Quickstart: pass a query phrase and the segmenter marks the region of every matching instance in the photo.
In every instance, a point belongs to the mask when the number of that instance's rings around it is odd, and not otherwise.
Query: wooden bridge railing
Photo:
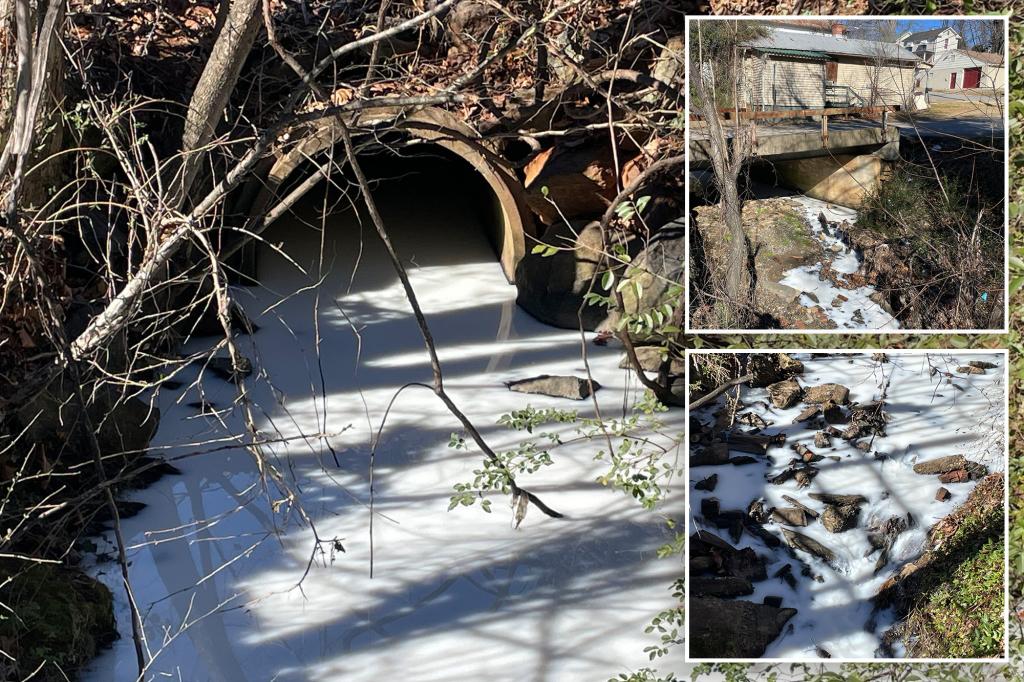
[[[782,120],[817,116],[821,118],[821,134],[823,146],[827,147],[829,138],[828,123],[830,117],[839,116],[845,117],[852,116],[881,116],[881,128],[885,130],[888,126],[888,115],[890,111],[898,111],[900,107],[895,105],[892,106],[878,106],[784,110],[755,111],[730,109],[725,108],[719,109],[719,113],[725,120],[742,121]],[[689,117],[691,121],[699,121],[705,119],[702,114],[691,113]]]

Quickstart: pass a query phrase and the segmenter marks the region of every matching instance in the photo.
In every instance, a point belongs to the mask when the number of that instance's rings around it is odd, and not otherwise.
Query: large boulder
[[[691,597],[689,604],[689,626],[690,655],[695,658],[759,658],[763,655],[767,646],[778,637],[789,620],[797,613],[797,609],[776,607],[747,601],[721,599],[713,597]]]
[[[516,268],[517,303],[540,321],[562,328],[579,329],[581,306],[583,328],[587,330],[612,329],[617,321],[617,314],[601,306],[583,303],[587,292],[603,293],[600,280],[607,266],[601,267],[600,255],[604,246],[598,222],[559,222],[549,227],[539,241],[559,248],[558,252],[548,256],[527,252]],[[622,289],[626,312],[646,311],[670,303],[681,324],[685,252],[683,219],[667,222],[645,242],[637,235],[628,236],[625,245],[631,260],[631,278],[641,286],[639,300],[633,287]],[[616,268],[617,277],[622,275],[622,266]]]

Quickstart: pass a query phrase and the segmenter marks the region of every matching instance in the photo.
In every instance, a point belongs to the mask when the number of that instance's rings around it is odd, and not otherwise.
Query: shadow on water
[[[460,427],[428,389],[410,388],[394,401],[374,462],[373,580],[369,580],[369,457],[371,440],[399,385],[430,381],[431,370],[407,303],[363,212],[339,211],[320,224],[316,209],[346,203],[344,176],[337,188],[307,197],[298,212],[267,229],[265,240],[286,250],[294,265],[268,247],[260,255],[261,286],[235,292],[260,329],[241,345],[257,368],[248,385],[264,437],[290,440],[265,445],[267,461],[292,480],[323,544],[317,545],[292,508],[269,504],[249,454],[238,448],[181,460],[182,476],[163,479],[136,496],[149,507],[123,525],[132,547],[132,576],[155,660],[150,671],[194,680],[261,679],[298,680],[388,678],[444,680],[461,675],[486,675],[489,679],[589,679],[647,665],[645,626],[658,611],[672,605],[670,587],[679,565],[653,559],[667,535],[659,516],[593,482],[602,469],[588,443],[569,444],[552,453],[557,464],[527,479],[529,487],[569,518],[548,519],[532,509],[520,531],[512,530],[506,501],[497,495],[491,515],[474,508],[446,511],[454,482],[472,480],[481,454],[448,449],[448,440]],[[509,393],[500,382],[543,372],[581,374],[580,335],[543,326],[515,307],[515,288],[506,283],[481,220],[483,181],[461,167],[435,160],[404,167],[371,166],[375,174],[403,174],[400,180],[379,184],[376,197],[433,331],[445,371],[447,389],[496,450],[512,449],[525,437],[495,425],[498,415],[529,404],[592,411],[590,404]],[[200,392],[161,395],[163,421],[153,446],[171,456],[204,449],[190,444],[244,432],[231,386],[205,374],[200,391],[222,414],[227,427],[187,406]],[[635,380],[617,367],[618,352],[597,348],[589,351],[606,411],[620,409],[623,392],[636,397]],[[124,639],[94,665],[86,679],[134,679],[132,643]],[[125,604],[119,603],[120,632],[128,632]],[[100,568],[117,595],[113,566]],[[190,351],[210,344],[198,338]]]

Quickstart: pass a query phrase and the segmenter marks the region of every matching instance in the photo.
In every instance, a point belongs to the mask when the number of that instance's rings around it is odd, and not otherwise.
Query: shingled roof
[[[793,50],[824,53],[833,56],[844,56],[868,58],[883,56],[887,59],[904,62],[920,62],[921,58],[896,43],[888,43],[837,36],[796,31],[781,30],[773,27],[766,36],[749,41],[745,45],[750,48],[772,50]]]

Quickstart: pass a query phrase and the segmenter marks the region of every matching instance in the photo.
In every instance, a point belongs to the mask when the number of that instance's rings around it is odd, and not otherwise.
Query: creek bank
[[[982,492],[1004,464],[1002,435],[982,424],[1001,422],[1003,387],[996,357],[890,354],[885,356],[808,354],[796,356],[802,370],[769,386],[745,390],[736,404],[725,398],[691,416],[691,454],[690,619],[691,655],[698,640],[705,658],[744,657],[803,658],[820,648],[842,658],[920,656],[925,647],[900,648],[899,639],[912,636],[909,599],[896,599],[907,577],[918,572],[918,564],[956,528],[970,540],[970,549],[956,555],[986,566],[995,561],[992,535],[955,519],[975,518],[973,496],[982,495],[994,504],[998,496]],[[785,626],[764,642],[748,632],[756,616],[736,625],[707,608],[703,620],[693,616],[694,597],[735,600],[793,610]],[[932,626],[928,657],[962,656],[962,637]],[[968,622],[972,608],[996,612],[979,592],[959,609],[958,623]],[[770,391],[782,384],[793,388],[784,403],[770,403]],[[956,446],[924,434],[956,433]],[[954,369],[981,365],[986,374],[960,374]],[[929,594],[940,594],[943,587],[932,581]],[[822,405],[831,405],[832,420],[821,412]],[[805,406],[819,412],[801,420]],[[917,597],[918,611],[927,599]]]
[[[862,273],[861,252],[850,240],[848,234],[856,219],[855,211],[803,196],[748,199],[743,206],[743,225],[754,255],[753,260],[757,276],[754,297],[756,312],[764,328],[817,329],[880,329],[900,326],[886,306],[885,300]],[[716,288],[715,273],[725,272],[730,242],[719,205],[694,206],[695,233],[691,233],[696,261],[693,267],[694,272],[708,272],[705,282],[696,281],[697,286]],[[714,315],[699,298],[690,319],[694,327],[709,327],[703,321]]]

